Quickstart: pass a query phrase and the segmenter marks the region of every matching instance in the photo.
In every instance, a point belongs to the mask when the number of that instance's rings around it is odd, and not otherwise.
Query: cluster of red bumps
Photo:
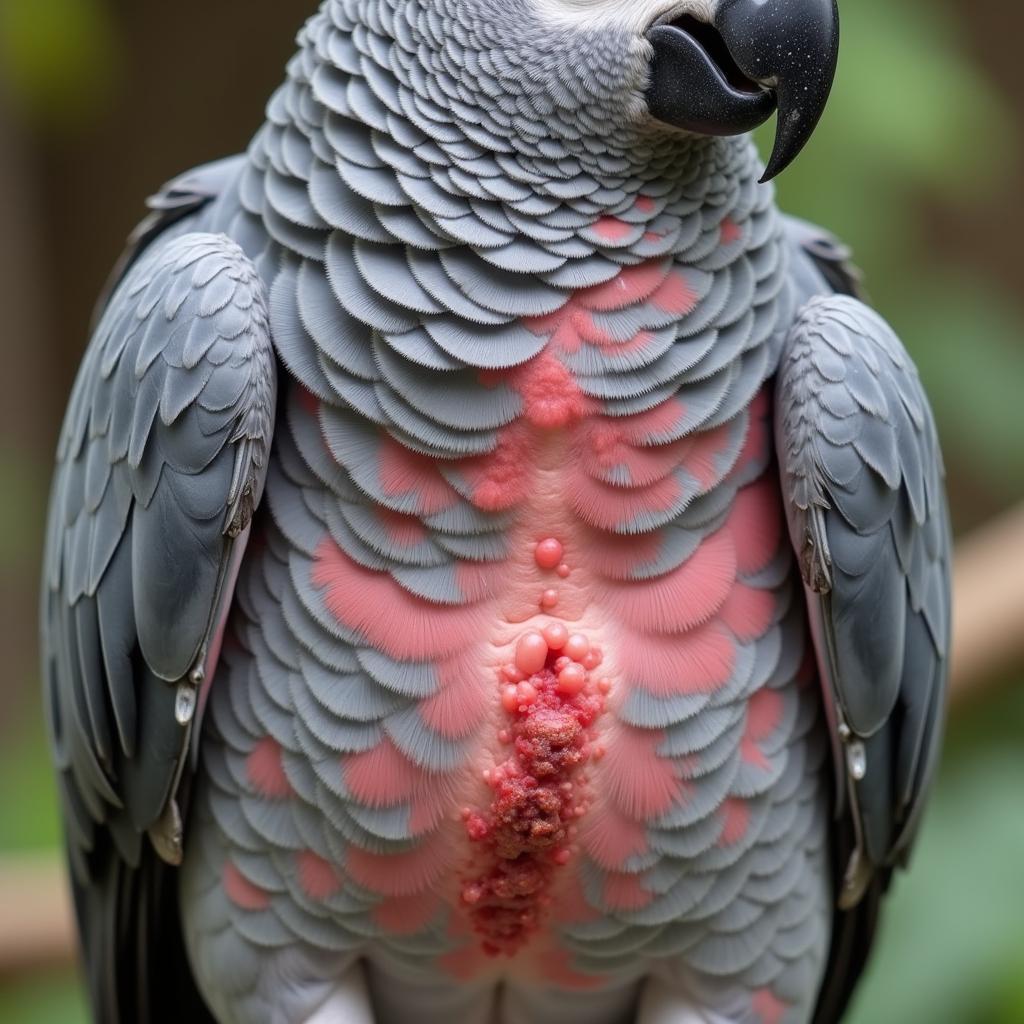
[[[484,775],[494,794],[487,812],[467,810],[463,813],[468,837],[486,850],[484,869],[464,883],[461,896],[485,953],[492,956],[516,954],[536,930],[544,910],[551,903],[550,889],[554,871],[570,862],[576,820],[586,812],[584,764],[602,754],[589,731],[604,709],[609,681],[591,682],[590,672],[601,664],[601,654],[580,634],[570,636],[564,626],[555,622],[542,632],[529,632],[519,641],[515,663],[502,670],[502,704],[511,722],[498,736],[512,751],[506,761]]]

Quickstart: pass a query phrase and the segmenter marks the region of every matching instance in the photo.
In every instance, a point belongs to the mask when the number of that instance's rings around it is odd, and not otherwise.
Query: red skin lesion
[[[490,957],[516,955],[538,931],[552,899],[556,875],[571,859],[577,820],[585,813],[587,801],[585,766],[595,755],[592,730],[604,708],[606,687],[590,677],[600,663],[601,655],[582,634],[572,634],[560,623],[552,623],[543,631],[526,632],[517,643],[515,662],[501,670],[500,699],[506,717],[498,739],[509,751],[508,759],[483,775],[493,794],[488,808],[463,811],[465,830],[474,848],[472,864],[463,881],[460,897],[483,953]],[[554,543],[541,542],[538,562],[556,561]]]

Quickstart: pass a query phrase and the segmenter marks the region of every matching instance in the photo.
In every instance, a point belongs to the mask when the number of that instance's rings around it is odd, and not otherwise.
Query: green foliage
[[[0,72],[16,99],[29,115],[46,123],[64,125],[80,122],[102,105],[116,83],[119,52],[108,5],[101,0],[0,0]]]
[[[853,244],[878,284],[894,269],[898,279],[913,271],[922,255],[922,197],[933,195],[954,206],[971,206],[983,198],[987,189],[1004,180],[1016,159],[1017,139],[1011,113],[963,51],[948,0],[908,0],[897,5],[885,0],[860,0],[842,6],[842,57],[829,107],[807,150],[779,182],[780,200],[787,209],[828,226]]]
[[[33,700],[31,706],[23,709],[15,716],[20,727],[6,735],[0,758],[0,851],[27,851],[35,849],[51,849],[59,845],[61,832],[57,807],[56,785],[41,713],[41,701]]]
[[[1020,795],[1024,788],[1024,750],[1007,745],[964,759],[953,759],[947,766],[909,875],[899,879],[885,911],[883,933],[869,980],[860,993],[849,1024],[926,1021],[930,1024],[1005,1024],[1024,1021],[1024,928],[1019,897],[1021,865],[1024,861],[1024,814],[1020,813]]]
[[[52,978],[29,980],[0,987],[0,1020],[20,1024],[86,1024],[87,1016],[78,978],[73,973]]]
[[[929,236],[928,207],[937,203],[962,216],[980,208],[993,189],[1007,184],[1020,169],[1020,133],[1012,114],[963,47],[963,35],[949,0],[860,0],[842,6],[843,53],[830,107],[806,152],[779,181],[779,200],[788,211],[828,227],[853,247],[873,299],[898,330],[917,361],[934,406],[951,465],[951,488],[958,488],[958,465],[970,468],[970,487],[984,486],[990,505],[1006,504],[1024,492],[1024,409],[1015,394],[1024,376],[1024,360],[1018,347],[1022,315],[1016,299],[998,291],[975,269],[958,263],[957,253],[938,249]],[[761,137],[767,146],[774,126],[768,126]]]

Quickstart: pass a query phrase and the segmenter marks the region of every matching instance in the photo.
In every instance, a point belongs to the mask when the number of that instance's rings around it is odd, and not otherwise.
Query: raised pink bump
[[[564,545],[556,538],[546,538],[538,543],[535,549],[535,561],[540,569],[553,572],[562,561],[564,554]]]
[[[584,813],[590,800],[583,771],[592,749],[591,729],[604,707],[604,700],[583,666],[549,647],[543,632],[531,631],[521,636],[516,649],[516,666],[529,677],[517,683],[502,683],[500,701],[505,717],[498,739],[509,752],[506,760],[483,774],[492,792],[490,805],[483,809],[466,808],[463,813],[465,829],[473,848],[473,857],[461,884],[460,899],[483,952],[489,956],[516,955],[539,929],[550,900],[554,874],[571,860],[575,823]],[[574,647],[591,646],[585,638],[576,637]]]

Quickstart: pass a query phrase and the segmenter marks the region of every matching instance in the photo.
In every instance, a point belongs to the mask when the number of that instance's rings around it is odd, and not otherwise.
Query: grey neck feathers
[[[739,416],[775,365],[782,324],[787,322],[786,254],[770,187],[757,185],[758,159],[749,141],[685,138],[626,115],[634,91],[628,70],[609,70],[587,94],[563,39],[527,48],[529,68],[513,75],[511,49],[497,37],[512,30],[496,13],[471,24],[437,13],[456,0],[349,0],[329,0],[300,34],[300,48],[252,146],[237,192],[245,214],[230,230],[258,241],[265,231],[274,241],[259,264],[273,284],[271,311],[275,345],[288,370],[340,418],[357,411],[409,447],[440,459],[494,451],[501,428],[518,416],[519,398],[485,387],[478,372],[522,367],[545,350],[573,296],[619,281],[626,308],[593,313],[606,341],[562,353],[581,391],[609,416],[631,416],[686,389],[692,413],[679,422],[680,431],[706,429]],[[545,90],[537,85],[544,54],[567,63],[555,68],[572,87],[558,100],[549,68]],[[506,4],[530,31],[525,0],[476,0],[476,5]],[[656,289],[671,275],[678,297],[666,305]],[[495,34],[490,50],[480,37]]]
[[[367,240],[384,241],[387,233],[416,247],[435,249],[461,243],[488,252],[518,241],[521,251],[540,245],[555,258],[579,259],[594,243],[625,264],[671,252],[685,256],[687,232],[675,235],[676,222],[702,206],[714,216],[740,222],[770,203],[771,190],[756,185],[760,164],[750,141],[695,138],[657,127],[634,110],[642,102],[622,60],[601,52],[609,37],[573,31],[571,41],[532,22],[516,0],[480,0],[472,6],[452,0],[433,0],[428,9],[420,0],[328,0],[303,29],[285,82],[268,105],[268,121],[253,143],[246,205],[265,216],[272,235],[289,248],[310,257],[320,250],[322,240],[308,236],[337,226]],[[509,254],[508,269],[541,272],[520,250]],[[607,231],[588,239],[588,229],[602,222]],[[608,218],[621,219],[631,230],[612,225]],[[466,25],[467,9],[478,16]]]

